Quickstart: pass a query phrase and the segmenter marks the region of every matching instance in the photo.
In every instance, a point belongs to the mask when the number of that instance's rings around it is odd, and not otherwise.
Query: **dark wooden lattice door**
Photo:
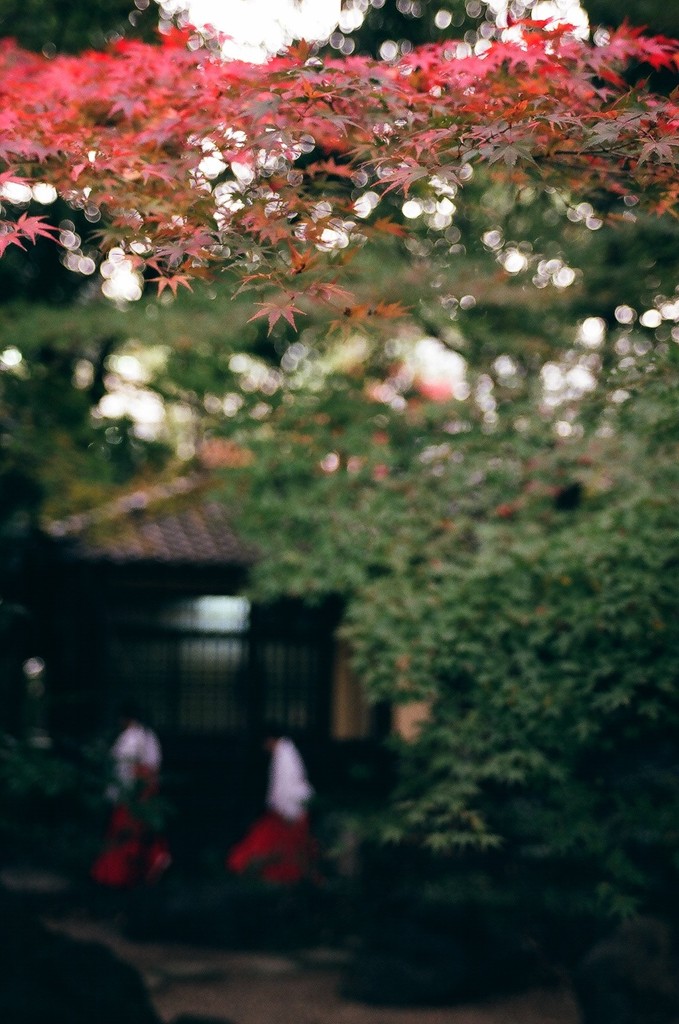
[[[274,608],[252,608],[244,598],[226,596],[129,603],[116,609],[110,619],[107,698],[110,704],[132,696],[160,732],[174,739],[215,739],[243,743],[254,740],[263,721],[274,720],[289,731],[319,742],[328,736],[332,656],[332,632],[327,617],[295,605],[279,605]]]

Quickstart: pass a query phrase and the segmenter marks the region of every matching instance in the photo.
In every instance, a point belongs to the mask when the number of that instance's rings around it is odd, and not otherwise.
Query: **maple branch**
[[[357,219],[356,200],[371,188],[380,196],[417,188],[436,195],[436,178],[462,189],[473,164],[486,165],[494,175],[586,192],[596,189],[619,196],[623,177],[650,209],[676,211],[679,206],[676,155],[679,144],[679,102],[625,85],[621,72],[632,61],[647,61],[653,68],[679,68],[679,42],[645,37],[624,26],[598,47],[574,38],[563,26],[540,26],[527,22],[514,27],[514,37],[496,40],[482,53],[457,59],[438,43],[414,49],[396,66],[360,57],[309,62],[308,50],[292,51],[261,66],[221,61],[212,54],[183,48],[177,35],[163,48],[127,43],[102,54],[47,59],[22,51],[9,41],[0,42],[0,185],[5,205],[11,205],[12,186],[50,182],[71,205],[94,210],[107,225],[97,241],[103,253],[118,245],[139,272],[154,274],[159,289],[188,286],[190,281],[228,267],[246,283],[276,285],[289,296],[289,277],[300,279],[293,296],[310,294],[347,252],[363,244],[371,232],[370,218]],[[0,223],[0,251],[55,234],[55,229],[23,212]],[[265,304],[255,316],[295,323],[294,297],[281,306]]]

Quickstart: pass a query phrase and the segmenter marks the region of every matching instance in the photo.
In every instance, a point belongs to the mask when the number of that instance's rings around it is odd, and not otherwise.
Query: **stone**
[[[0,1020],[13,1024],[94,1024],[160,1024],[142,979],[138,972],[100,944],[81,942],[51,931],[12,893],[0,887],[0,945],[3,979],[0,989]]]
[[[655,918],[639,917],[620,924],[611,935],[596,943],[583,958],[574,972],[573,983],[582,1014],[582,1024],[679,1024],[679,958],[674,930],[668,922]]]
[[[233,1024],[235,1023],[225,1018],[190,1014],[181,1014],[180,1016],[173,1019],[171,1024]]]

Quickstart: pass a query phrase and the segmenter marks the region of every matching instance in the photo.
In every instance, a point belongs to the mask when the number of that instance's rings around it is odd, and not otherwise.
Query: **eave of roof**
[[[255,546],[244,541],[234,532],[229,511],[218,501],[206,499],[203,477],[197,478],[184,478],[148,491],[137,491],[103,508],[48,524],[44,531],[55,540],[68,542],[69,559],[86,562],[105,562],[119,565],[149,563],[178,566],[248,568],[258,559]]]

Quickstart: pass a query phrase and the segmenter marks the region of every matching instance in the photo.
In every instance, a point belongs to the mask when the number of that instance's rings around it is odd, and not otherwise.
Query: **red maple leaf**
[[[19,233],[34,243],[38,237],[53,238],[59,234],[59,229],[53,225],[46,223],[46,219],[43,215],[34,216],[30,216],[26,213],[22,213],[16,221],[16,228]]]
[[[176,297],[178,287],[185,287],[190,291],[192,291],[190,280],[186,274],[178,274],[169,276],[159,276],[154,278],[150,278],[149,281],[157,284],[159,296],[164,292],[166,288],[169,288],[173,295]]]
[[[259,303],[255,304],[261,307],[258,312],[248,319],[248,323],[262,317],[268,317],[268,334],[270,334],[273,328],[280,319],[285,319],[295,330],[297,329],[294,314],[306,315],[303,310],[294,305],[295,296],[291,296],[289,300],[284,297],[278,300]]]
[[[324,302],[331,304],[338,303],[345,305],[353,301],[353,294],[348,290],[334,282],[326,282],[314,283],[309,290],[309,294],[313,297],[318,297]]]
[[[289,290],[289,280],[302,281],[290,301],[262,303],[254,318],[267,316],[270,329],[282,318],[294,326],[298,294],[345,303],[323,280],[368,235],[405,233],[408,227],[385,215],[364,232],[354,230],[355,187],[382,193],[435,192],[434,177],[463,188],[468,165],[490,165],[494,178],[585,192],[594,188],[618,197],[625,179],[652,213],[677,212],[679,197],[672,157],[679,145],[679,95],[653,95],[647,83],[625,84],[629,66],[679,68],[679,42],[623,26],[600,46],[578,38],[566,27],[525,21],[513,27],[516,37],[490,41],[485,52],[459,56],[452,40],[417,48],[394,65],[362,56],[326,58],[322,65],[310,64],[302,46],[261,65],[221,61],[206,49],[188,50],[189,33],[165,36],[163,48],[134,42],[105,51],[47,59],[0,40],[0,175],[17,165],[27,185],[48,181],[66,198],[79,204],[85,188],[106,211],[107,228],[96,244],[130,244],[144,237],[162,288],[174,290],[187,279],[228,266],[244,280]],[[0,252],[49,233],[38,218],[4,223]],[[195,171],[210,154],[220,155],[224,169],[204,179]],[[342,254],[324,243],[326,230],[345,231],[348,243]]]
[[[34,244],[39,236],[52,239],[59,235],[59,229],[47,223],[45,216],[30,216],[23,212],[16,221],[0,221],[0,257],[10,245],[14,245],[21,249],[26,249],[22,241],[27,240]]]

